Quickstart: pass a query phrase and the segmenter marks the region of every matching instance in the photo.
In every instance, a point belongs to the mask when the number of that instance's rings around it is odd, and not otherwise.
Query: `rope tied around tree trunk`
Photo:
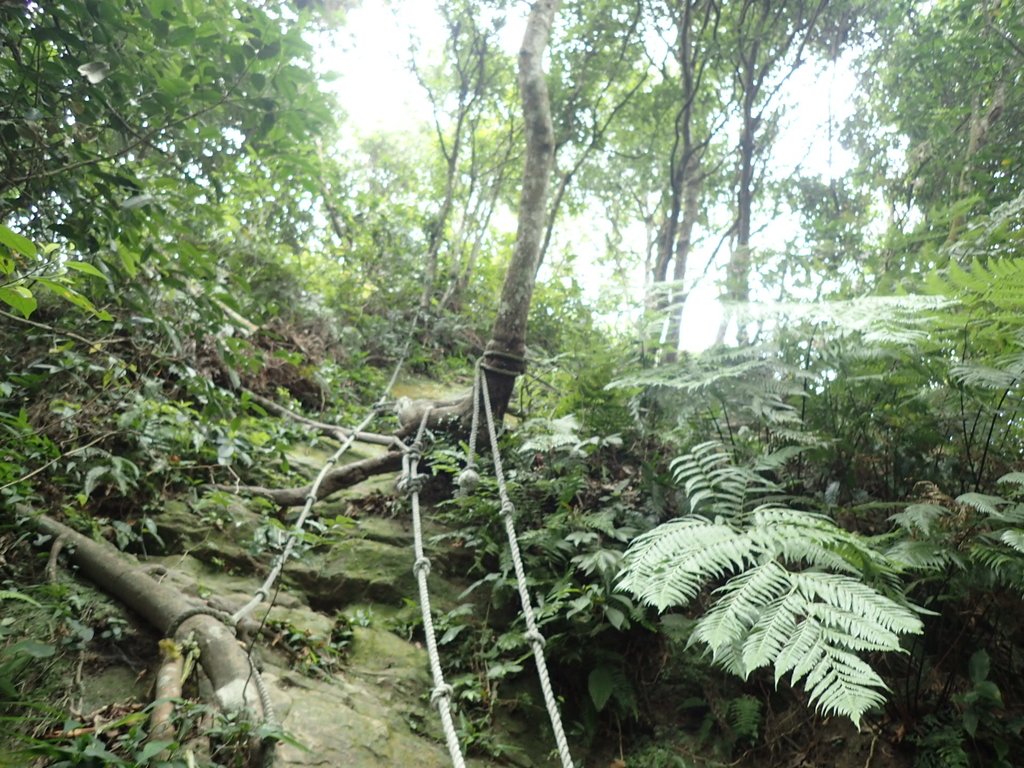
[[[526,372],[526,356],[492,349],[485,352],[483,357],[479,363],[479,367],[497,374],[513,377],[516,377]],[[496,358],[500,360],[511,364],[507,367],[502,367],[489,362],[486,362],[487,358]]]
[[[423,414],[416,437],[409,449],[403,453],[403,469],[398,488],[408,494],[410,500],[414,539],[414,559],[413,572],[417,581],[428,659],[434,686],[431,692],[431,704],[437,708],[449,753],[455,768],[466,768],[451,712],[452,687],[445,681],[439,655],[430,602],[427,580],[430,569],[430,561],[424,554],[419,495],[425,476],[418,474],[418,464],[421,457],[422,442],[431,408],[428,407]]]
[[[481,359],[478,363],[474,382],[472,426],[467,455],[467,468],[474,459],[479,411],[482,405],[489,440],[500,502],[500,514],[504,523],[525,623],[527,628],[524,637],[531,647],[540,684],[563,768],[574,768],[572,756],[568,746],[557,703],[551,683],[544,654],[545,638],[537,627],[514,522],[515,507],[509,496],[500,455],[497,432],[486,379],[482,369],[486,369]]]

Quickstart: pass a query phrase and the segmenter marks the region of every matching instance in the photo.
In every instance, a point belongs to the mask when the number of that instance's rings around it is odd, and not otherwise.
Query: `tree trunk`
[[[752,211],[754,195],[754,164],[757,147],[757,130],[761,121],[760,115],[755,114],[755,104],[760,88],[760,80],[756,76],[754,70],[759,45],[755,42],[752,49],[746,56],[742,73],[742,124],[739,145],[739,159],[736,219],[736,239],[728,267],[725,299],[738,305],[749,301],[749,283]],[[737,335],[742,340],[745,335],[741,325]]]
[[[698,107],[698,97],[710,56],[707,46],[701,42],[709,34],[713,38],[717,29],[719,12],[715,5],[701,0],[690,0],[680,6],[674,22],[676,27],[676,44],[674,55],[679,68],[679,105],[675,118],[675,130],[668,168],[668,204],[659,234],[657,256],[652,277],[655,291],[659,292],[651,304],[662,319],[662,333],[659,341],[661,362],[672,363],[677,359],[681,330],[681,317],[686,299],[683,288],[704,182],[703,158],[711,140],[712,129]]]
[[[519,65],[518,79],[524,120],[526,151],[518,214],[517,232],[513,253],[505,278],[498,310],[484,357],[484,362],[493,409],[498,420],[505,414],[517,376],[525,370],[524,354],[528,315],[534,289],[545,223],[549,181],[553,161],[554,141],[549,94],[542,66],[543,55],[548,43],[559,0],[536,0],[532,6],[518,59]]]
[[[669,324],[665,344],[664,363],[676,363],[681,338],[682,318],[687,295],[683,288],[691,248],[693,231],[697,221],[699,198],[704,183],[699,158],[694,154],[687,165],[684,196],[683,217],[676,236],[671,293],[671,300],[667,306]]]
[[[526,148],[514,249],[504,280],[501,297],[491,335],[484,352],[483,366],[495,420],[500,421],[507,410],[517,376],[525,371],[525,343],[528,315],[532,299],[546,220],[549,179],[553,163],[554,139],[549,96],[542,65],[559,0],[538,0],[532,5],[518,59],[518,80],[523,113]],[[401,427],[397,434],[403,437],[415,433],[426,408],[431,408],[428,421],[431,428],[447,430],[466,428],[472,409],[472,394],[460,400],[445,402],[418,401],[405,404],[398,412]]]

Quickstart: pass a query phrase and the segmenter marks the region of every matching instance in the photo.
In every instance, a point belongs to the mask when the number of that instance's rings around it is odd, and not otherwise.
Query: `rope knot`
[[[427,476],[422,474],[410,475],[406,474],[401,476],[396,483],[396,490],[401,493],[410,496],[420,492],[426,483]]]
[[[436,706],[443,700],[450,700],[453,693],[453,688],[450,684],[444,683],[433,688],[430,696],[431,704]]]
[[[535,629],[531,629],[526,632],[524,636],[531,646],[536,649],[543,649],[546,644],[546,640],[539,630]]]
[[[199,615],[208,615],[213,617],[225,624],[234,631],[235,625],[230,615],[225,612],[206,605],[197,605],[185,609],[172,619],[167,626],[164,631],[165,636],[172,638],[185,621]]]
[[[413,567],[413,572],[415,576],[419,577],[421,574],[425,576],[429,575],[431,567],[430,560],[425,557],[420,557],[415,560]]]
[[[466,497],[472,494],[480,486],[480,475],[475,471],[474,465],[468,464],[464,470],[458,474],[456,482],[459,490],[459,497]]]
[[[510,500],[507,499],[502,501],[500,509],[500,514],[505,517],[510,517],[515,513],[515,508],[513,504]]]

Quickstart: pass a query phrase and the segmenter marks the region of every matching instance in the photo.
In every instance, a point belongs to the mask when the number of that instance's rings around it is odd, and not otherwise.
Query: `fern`
[[[946,514],[946,509],[938,504],[926,503],[908,505],[903,512],[893,514],[889,519],[911,533],[918,533],[928,536],[935,527],[938,520]]]
[[[619,584],[645,602],[662,610],[675,605],[684,605],[694,598],[703,586],[713,578],[722,578],[741,570],[752,564],[754,555],[749,538],[738,533],[732,526],[714,523],[699,517],[689,517],[671,521],[640,536],[631,543],[625,559],[626,566]]]
[[[1000,537],[1003,542],[1018,552],[1024,553],[1024,530],[1018,529],[1010,529],[1002,532]]]
[[[673,365],[642,370],[608,383],[607,388],[658,387],[692,393],[706,391],[723,382],[741,380],[754,376],[763,377],[770,376],[777,366],[777,349],[757,346],[741,348],[718,347],[703,353],[697,358]]]
[[[878,674],[856,654],[863,652],[900,651],[900,635],[920,633],[923,627],[915,613],[864,583],[863,572],[895,572],[894,563],[857,535],[841,529],[825,516],[770,504],[746,508],[779,489],[750,470],[730,464],[723,447],[710,443],[699,445],[676,463],[676,476],[685,486],[694,511],[705,509],[715,512],[715,519],[695,514],[671,521],[637,538],[627,550],[620,586],[660,610],[689,604],[704,587],[718,581],[710,609],[698,620],[689,642],[706,645],[715,662],[742,678],[760,668],[774,666],[776,684],[788,675],[794,685],[801,683],[818,709],[827,714],[841,714],[857,722],[867,710],[883,703],[886,686]]]
[[[727,711],[727,721],[736,741],[745,741],[752,742],[756,741],[761,725],[761,702],[751,695],[742,695],[729,701]]]
[[[777,486],[748,468],[735,466],[726,448],[715,440],[694,446],[689,453],[675,460],[671,466],[676,481],[683,485],[690,502],[691,512],[696,512],[706,507],[711,515],[720,515],[730,519],[746,511],[748,499],[762,496],[767,492],[780,490]]]
[[[910,536],[900,540],[886,553],[889,558],[915,570],[927,572],[949,569],[964,576],[971,588],[1007,587],[1024,594],[1024,505],[995,495],[971,492],[960,495],[950,506],[929,503],[909,505],[905,510],[890,517]],[[1000,478],[1001,482],[1019,484],[1023,478],[1020,473],[1011,473]]]

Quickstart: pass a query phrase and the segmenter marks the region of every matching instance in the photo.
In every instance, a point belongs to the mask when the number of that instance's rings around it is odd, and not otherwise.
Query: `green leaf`
[[[28,656],[34,658],[48,658],[55,655],[56,651],[54,646],[46,643],[42,643],[32,639],[28,639],[19,642],[12,646],[8,651],[10,653],[16,653]]]
[[[112,317],[105,310],[98,310],[88,298],[74,290],[63,284],[54,280],[40,277],[36,278],[36,282],[46,287],[72,304],[86,310],[102,320],[112,320]]]
[[[14,285],[16,286],[0,287],[0,300],[20,313],[26,318],[30,317],[37,307],[37,301],[28,288],[20,285]]]
[[[281,51],[281,47],[280,42],[274,41],[261,47],[257,53],[257,57],[260,59],[269,59],[277,57]]]
[[[613,670],[605,666],[601,666],[592,670],[588,677],[588,691],[597,711],[602,711],[614,692],[616,684],[616,676]]]
[[[154,202],[157,199],[152,195],[148,193],[141,193],[143,194],[134,195],[128,198],[121,203],[121,208],[128,210],[133,210],[144,206]]]
[[[30,597],[22,593],[15,590],[0,590],[0,601],[5,600],[16,600],[28,603],[36,607],[42,607],[42,605]]]
[[[177,76],[168,76],[157,79],[157,85],[164,93],[173,98],[180,97],[191,91],[191,87],[188,81],[181,77]]]
[[[986,651],[982,649],[975,652],[971,657],[969,663],[969,675],[972,682],[978,684],[987,679],[990,669],[990,659]]]
[[[604,610],[605,616],[614,628],[621,630],[626,623],[626,614],[622,611],[616,608],[607,605]]]
[[[1001,691],[993,681],[985,680],[976,684],[973,692],[978,699],[982,699],[991,704],[1002,705]]]
[[[35,258],[37,251],[35,244],[31,241],[23,236],[16,233],[4,226],[0,224],[0,242],[15,251],[29,258]]]
[[[965,731],[969,736],[974,737],[979,723],[979,718],[978,713],[974,710],[969,709],[962,714],[962,725]]]
[[[139,765],[144,765],[161,752],[176,743],[172,741],[151,741],[141,750],[135,756],[135,762]]]
[[[69,269],[103,279],[105,279],[105,277],[101,271],[89,263],[76,261],[70,261],[65,263]]]

